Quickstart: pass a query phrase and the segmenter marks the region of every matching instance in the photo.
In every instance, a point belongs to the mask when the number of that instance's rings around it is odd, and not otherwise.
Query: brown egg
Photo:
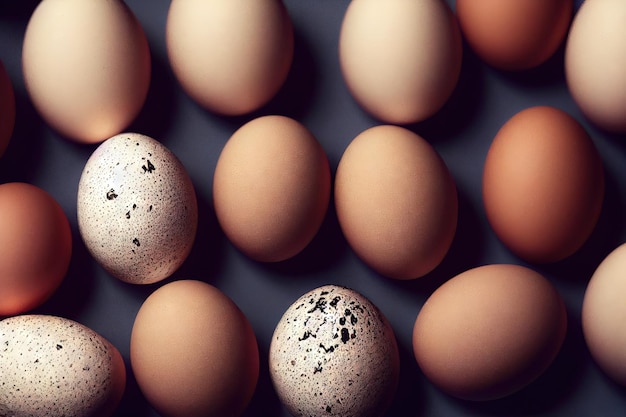
[[[507,247],[518,256],[530,262],[543,263],[555,262],[570,256],[582,246],[593,230],[599,217],[604,197],[604,172],[601,160],[592,140],[583,127],[572,117],[563,111],[552,107],[540,106],[526,109],[515,115],[502,126],[493,141],[486,158],[483,175],[483,199],[488,220],[496,234]]]
[[[0,247],[0,316],[19,314],[30,310],[40,305],[50,297],[63,281],[69,266],[72,250],[72,237],[69,222],[62,208],[51,195],[36,186],[24,183],[8,183],[0,185]]]
[[[305,248],[317,232],[325,216],[330,198],[331,181],[329,164],[324,150],[307,128],[295,120],[282,116],[263,116],[246,123],[233,134],[220,154],[215,170],[213,186],[213,197],[217,218],[226,235],[235,246],[250,258],[265,262],[281,261],[294,256]]]
[[[459,398],[477,401],[496,399],[509,395],[528,385],[546,370],[560,350],[566,334],[567,318],[565,306],[559,294],[549,281],[533,270],[518,265],[488,265],[468,270],[447,281],[430,296],[418,314],[413,331],[413,347],[416,360],[427,378],[444,392]]]
[[[1,60],[0,63],[0,157],[4,154],[12,135],[15,123],[16,109],[15,96],[11,80]]]
[[[456,12],[461,30],[468,43],[480,58],[493,67],[504,70],[524,70],[540,65],[553,55],[566,37],[573,11],[573,0],[456,0]]]
[[[420,277],[431,271],[443,260],[454,238],[457,223],[458,203],[455,182],[443,160],[432,146],[421,137],[409,130],[398,126],[384,125],[368,129],[356,136],[346,149],[338,166],[335,179],[335,202],[338,219],[342,230],[351,247],[364,262],[381,274],[395,279],[411,279]]]
[[[255,334],[246,317],[233,301],[216,288],[202,281],[182,280],[169,283],[159,288],[146,299],[137,314],[131,334],[130,349],[131,366],[140,389],[150,404],[164,417],[235,417],[241,415],[254,393],[259,373],[259,354]]]

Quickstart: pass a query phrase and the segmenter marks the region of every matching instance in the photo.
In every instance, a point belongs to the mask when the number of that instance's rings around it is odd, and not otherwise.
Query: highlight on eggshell
[[[290,17],[282,0],[216,0],[212,1],[196,0],[173,0],[169,7],[166,28],[166,41],[168,58],[175,76],[186,93],[203,108],[223,115],[240,115],[249,113],[260,108],[273,98],[285,82],[291,67],[294,53],[294,34]]]
[[[405,1],[401,0],[354,0],[349,3],[342,22],[339,40],[339,58],[342,74],[349,91],[362,108],[381,121],[394,124],[409,124],[426,120],[442,108],[456,87],[461,72],[462,56],[462,41],[456,17],[446,3],[440,0]]]
[[[151,137],[136,133],[123,133],[108,139],[97,147],[84,166],[78,186],[77,199],[77,218],[80,235],[90,253],[105,270],[122,281],[135,284],[150,284],[168,278],[183,264],[190,252],[196,237],[198,218],[198,208],[194,186],[183,164],[167,147]]]
[[[0,59],[0,158],[4,154],[12,136],[15,124],[16,114],[16,107],[14,89],[9,75],[2,61]]]
[[[37,186],[25,183],[13,182],[0,184],[0,317],[24,313],[40,306],[54,294],[65,278],[70,264],[72,253],[72,235],[69,221],[62,207],[49,193]]]
[[[269,353],[270,376],[274,387],[282,403],[293,416],[338,416],[382,417],[393,401],[399,381],[399,352],[393,329],[381,311],[366,297],[354,290],[336,285],[326,285],[314,289],[302,295],[287,308],[277,325],[272,336]]]
[[[27,91],[34,106],[46,123],[63,136],[77,142],[90,144],[99,143],[127,128],[140,112],[146,99],[151,79],[151,57],[147,38],[140,23],[126,4],[118,0],[47,0],[39,3],[29,20],[24,36],[22,54],[22,69]]]
[[[17,417],[40,416],[108,417],[114,414],[123,396],[126,385],[126,371],[123,359],[116,347],[95,331],[75,321],[61,317],[46,315],[21,315],[0,320],[0,373],[2,380],[0,387],[0,415]]]

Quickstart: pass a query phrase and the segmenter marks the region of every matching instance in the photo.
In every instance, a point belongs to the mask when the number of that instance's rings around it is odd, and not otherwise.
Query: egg
[[[458,213],[458,200],[455,182],[445,163],[434,148],[422,137],[403,127],[388,125],[381,125],[367,129],[355,137],[344,151],[337,168],[335,179],[334,200],[339,224],[351,248],[369,266],[382,275],[397,279],[414,279],[425,275],[439,265],[447,253],[455,235]]]
[[[626,3],[620,0],[587,0],[582,3],[574,18],[566,45],[565,56],[565,74],[568,88],[573,98],[586,117],[602,129],[617,133],[626,133],[626,75],[623,69],[626,67],[626,28],[623,23],[626,18]]]
[[[183,264],[190,252],[196,237],[198,217],[198,210],[194,186],[181,161],[165,146],[153,138],[137,133],[125,133],[109,138],[97,147],[84,166],[78,186],[77,201],[77,216],[80,235],[92,256],[113,276],[125,282],[136,284],[146,284],[158,282],[170,276]]]
[[[22,54],[22,69],[27,90],[35,107],[47,124],[67,138],[82,143],[98,143],[121,132],[136,118],[146,99],[151,77],[151,57],[148,43],[141,25],[123,1],[115,0],[48,0],[39,2],[28,23],[24,36]]]
[[[599,217],[603,202],[605,185],[603,164],[592,139],[580,123],[567,113],[554,107],[538,106],[522,110],[509,119],[498,131],[487,153],[483,173],[483,200],[488,220],[497,236],[514,254],[527,261],[535,263],[557,262],[575,253],[586,241],[594,229]]]
[[[46,191],[34,185],[24,183],[14,182],[0,185],[0,247],[0,317],[24,313],[39,306],[51,297],[64,280],[70,264],[72,252],[72,235],[68,219],[59,203]]]
[[[16,108],[15,97],[12,83],[8,73],[2,61],[0,61],[0,157],[3,155],[8,145],[14,130],[16,114]]]
[[[220,153],[215,169],[213,183],[213,200],[218,222],[229,240],[243,253],[254,260],[265,262],[279,262],[295,256],[307,246],[317,233],[324,219],[330,199],[331,177],[328,160],[323,148],[308,129],[299,122],[286,116],[270,115],[256,118],[246,123],[233,133]]]
[[[96,332],[77,322],[62,317],[43,315],[23,315],[0,320],[0,374],[2,378],[0,385],[0,415],[16,417],[48,416],[99,417],[111,416],[119,405],[126,386],[126,371],[122,357],[116,347]]]
[[[626,316],[626,308],[623,302],[623,295],[626,290],[626,277],[623,273],[626,269],[626,244],[622,244],[609,253],[606,257],[598,266],[592,276],[585,290],[581,313],[583,334],[588,348],[594,360],[605,373],[617,383],[626,386],[626,338],[624,334],[622,325]]]
[[[170,5],[167,17],[166,32],[167,52],[172,69],[181,86],[192,99],[208,110],[227,115],[240,115],[256,110],[268,102],[284,84],[292,64],[294,49],[294,37],[292,24],[288,12],[281,0],[256,0],[252,2],[245,0],[173,0]]]
[[[168,283],[157,289],[143,303],[136,316],[132,330],[130,344],[131,366],[140,389],[150,404],[164,417],[235,417],[242,414],[254,393],[259,373],[259,353],[255,334],[247,318],[231,299],[214,286],[198,280],[181,280]]]
[[[339,40],[339,57],[342,74],[350,93],[365,110],[382,122],[394,124],[408,124],[423,121],[435,113],[446,103],[456,86],[460,74],[462,57],[461,37],[456,18],[445,2],[441,0],[406,1],[402,0],[354,0],[349,3],[342,22]]]
[[[511,71],[521,71],[537,67],[547,61],[563,43],[567,35],[573,10],[573,0],[456,0],[456,12],[460,27],[464,37],[472,49],[483,61],[497,69]]]
[[[287,309],[274,330],[270,346],[269,359],[270,377],[281,401],[294,417],[315,416],[367,417],[380,417],[385,413],[394,397],[399,377],[399,353],[393,329],[381,311],[366,297],[351,289],[335,285],[325,285],[310,291],[300,297]]]
[[[493,264],[473,268],[450,279],[433,292],[422,307],[416,319],[413,331],[413,348],[416,361],[427,378],[436,386],[448,394],[463,399],[477,401],[491,400],[504,397],[518,391],[538,378],[550,365],[559,352],[565,337],[567,326],[567,313],[561,296],[547,279],[531,269],[519,265]]]

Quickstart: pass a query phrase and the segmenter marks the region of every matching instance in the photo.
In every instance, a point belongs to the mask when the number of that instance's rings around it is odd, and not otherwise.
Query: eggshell
[[[64,279],[70,263],[72,252],[72,236],[69,222],[62,208],[54,198],[44,190],[31,184],[14,182],[0,185],[0,317],[23,313],[41,305],[56,291]]]
[[[558,292],[542,275],[528,268],[515,265],[486,265],[466,271],[447,281],[430,296],[419,312],[413,329],[413,347],[416,360],[426,377],[435,385],[450,395],[464,399],[478,401],[497,399],[511,394],[530,384],[546,370],[559,352],[565,337],[567,325],[566,309]]]
[[[399,372],[399,352],[392,327],[379,309],[365,297],[354,290],[334,285],[326,285],[308,292],[296,300],[286,311],[275,328],[271,341],[269,357],[270,376],[280,399],[291,414],[296,417],[314,416],[369,417],[382,416],[392,401],[398,384]]]
[[[445,2],[440,0],[407,1],[403,0],[354,0],[349,3],[342,23],[339,41],[339,57],[343,76],[349,90],[358,103],[373,116],[387,123],[406,124],[422,121],[436,113],[446,102],[456,86],[460,74],[462,57],[462,42],[456,18]]]
[[[255,390],[259,372],[259,354],[256,338],[250,323],[235,303],[218,289],[204,282],[193,280],[180,280],[166,284],[151,294],[142,305],[135,319],[130,340],[131,365],[139,387],[150,404],[164,417],[235,417],[241,415],[247,406]]]
[[[117,0],[46,0],[39,3],[28,23],[24,37],[22,55],[22,67],[27,90],[36,109],[50,126],[66,137],[82,143],[98,143],[123,131],[137,116],[146,98],[151,78],[151,60],[149,46],[141,25],[123,1]]]
[[[198,212],[195,190],[193,184],[180,160],[161,143],[150,137],[135,133],[125,133],[113,137],[100,144],[90,157],[84,168],[79,182],[77,200],[77,215],[80,234],[87,248],[93,256],[110,274],[123,281],[136,284],[149,284],[165,279],[178,269],[186,259],[194,243],[197,228]]]
[[[247,256],[258,261],[277,262],[293,257],[304,249],[317,233],[325,216],[329,202],[331,184],[329,163],[324,150],[308,129],[295,120],[282,116],[263,116],[252,120],[240,127],[230,138],[220,154],[215,170],[213,184],[213,199],[218,221],[230,241]]]
[[[573,98],[588,119],[605,130],[617,133],[626,133],[626,62],[626,2],[619,0],[585,0],[574,17],[566,46],[565,57],[565,72],[568,88]]]
[[[599,265],[591,277],[585,292],[582,307],[582,327],[586,343],[594,360],[605,373],[617,383],[626,386],[626,335],[623,328],[623,324],[626,319],[626,306],[624,302],[624,294],[626,290],[626,244],[622,244],[612,251]]]
[[[183,88],[191,98],[208,110],[229,115],[238,115],[252,112],[268,102],[278,91],[286,79],[293,59],[294,39],[292,24],[287,11],[281,0],[173,0],[170,5],[167,18],[166,41],[169,60],[174,73]]]
[[[13,133],[16,115],[16,107],[14,91],[10,77],[1,60],[0,63],[0,157],[4,154]]]
[[[23,315],[0,320],[0,415],[16,417],[47,416],[104,417],[112,415],[120,402],[126,386],[126,372],[124,362],[117,348],[99,334],[81,324],[62,317],[39,315]]]
[[[443,160],[432,146],[421,137],[409,130],[398,126],[384,125],[365,130],[352,140],[343,154],[336,171],[334,197],[339,224],[348,242],[357,255],[368,265],[381,274],[395,279],[414,279],[429,273],[443,260],[453,240],[457,225],[458,201],[455,183]]]
[[[461,30],[469,45],[480,58],[490,65],[498,69],[513,71],[525,70],[539,66],[553,56],[567,35],[573,10],[573,0],[456,0],[456,12]]]
[[[572,117],[560,109],[544,106],[539,106],[526,109],[516,114],[503,125],[492,142],[485,161],[483,176],[483,199],[488,220],[496,234],[509,249],[524,260],[537,263],[546,263],[559,261],[575,253],[586,241],[596,225],[602,207],[605,186],[602,162],[591,138],[582,126]]]

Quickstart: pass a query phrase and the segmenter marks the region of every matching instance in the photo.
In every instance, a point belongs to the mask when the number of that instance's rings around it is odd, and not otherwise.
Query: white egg
[[[42,416],[103,417],[112,415],[122,398],[126,382],[126,372],[123,360],[117,348],[94,331],[81,324],[62,317],[39,315],[25,315],[11,317],[0,321],[0,415],[17,417]]]
[[[97,261],[110,273],[122,281],[138,284],[154,283],[168,277],[179,268],[186,259],[194,243],[197,227],[198,208],[193,184],[180,160],[161,143],[147,136],[135,133],[127,133],[114,136],[101,144],[90,157],[85,166],[79,182],[77,209],[79,230],[87,248]]]
[[[329,416],[354,417],[382,416],[390,404],[398,384],[399,366],[399,353],[393,329],[379,309],[364,296],[351,289],[327,284],[303,295],[288,308],[275,329],[270,346],[269,363],[271,378],[281,401],[293,416]]]

